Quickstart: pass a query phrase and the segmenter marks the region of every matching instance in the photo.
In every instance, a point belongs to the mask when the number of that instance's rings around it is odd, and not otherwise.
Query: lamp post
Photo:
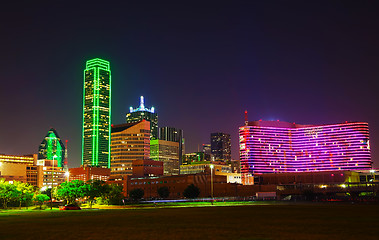
[[[52,211],[52,193],[53,189],[54,177],[54,166],[55,158],[58,156],[54,155],[53,157],[52,168],[51,172],[52,174],[51,186],[50,197],[51,209]]]
[[[211,175],[211,202],[213,206],[213,171],[214,165],[212,164],[210,165]]]

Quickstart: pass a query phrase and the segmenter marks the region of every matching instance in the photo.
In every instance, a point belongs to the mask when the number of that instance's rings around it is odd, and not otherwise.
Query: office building
[[[86,62],[86,68],[84,71],[83,106],[83,122],[82,145],[82,165],[85,166],[110,167],[110,148],[111,108],[111,77],[110,62],[97,58],[95,58]]]
[[[211,161],[210,155],[206,154],[203,152],[192,152],[194,153],[190,153],[184,154],[183,159],[182,165],[186,165],[195,163],[200,163],[206,161]]]
[[[150,139],[158,139],[158,116],[156,112],[155,111],[154,107],[149,108],[151,109],[145,107],[144,102],[144,98],[142,95],[140,98],[140,105],[138,108],[134,109],[130,106],[130,111],[126,116],[126,123],[132,123],[139,122],[143,120],[146,120],[150,122],[150,131],[151,129]]]
[[[180,168],[180,173],[183,174],[195,174],[209,172],[210,174],[210,165],[213,165],[213,174],[218,175],[227,175],[232,173],[232,171],[231,166],[220,163],[216,163],[208,161],[208,162],[193,163],[188,165],[181,165]]]
[[[182,160],[184,152],[184,143],[183,130],[177,128],[171,127],[160,127],[159,130],[159,139],[162,140],[171,142],[175,142],[179,144],[179,152],[178,150],[179,157],[178,155],[179,161],[179,165],[182,164]]]
[[[133,170],[132,165],[134,160],[144,160],[149,159],[150,155],[150,122],[143,120],[142,121],[133,123],[129,123],[117,125],[112,125],[111,140],[111,178],[116,179],[122,179],[124,176],[133,174]]]
[[[37,166],[43,167],[42,168],[42,187],[47,187],[49,188],[58,186],[64,182],[68,180],[66,173],[63,169],[63,167],[58,167],[58,160],[41,159],[37,159]]]
[[[38,159],[55,160],[57,161],[57,167],[62,167],[64,166],[65,156],[65,147],[60,138],[57,132],[54,128],[51,128],[41,143],[38,150]]]
[[[349,122],[338,124],[316,125],[302,125],[291,123],[276,121],[252,121],[239,128],[241,173],[246,174],[280,173],[289,172],[327,171],[342,170],[366,170],[371,169],[372,164],[371,159],[368,124],[364,122]]]
[[[165,175],[175,175],[179,174],[180,157],[181,155],[180,143],[178,142],[162,140],[151,140],[150,143],[150,158],[156,161],[158,161],[163,162],[164,174]]]
[[[211,136],[211,148],[212,160],[217,161],[222,161],[229,164],[231,161],[231,141],[230,134],[222,133],[212,133]]]
[[[137,178],[148,177],[153,177],[162,176],[163,174],[163,162],[152,160],[134,160],[132,164],[133,171],[132,176],[133,177]]]
[[[92,167],[80,167],[78,168],[70,168],[69,171],[69,180],[71,181],[76,180],[80,180],[86,182],[90,180],[95,180],[106,181],[109,179],[111,170],[110,168]]]
[[[202,151],[206,154],[210,156],[211,156],[211,144],[203,144],[202,147]]]
[[[27,181],[27,174],[26,170],[28,166],[33,166],[35,160],[33,159],[37,156],[26,156],[8,155],[0,154],[0,178],[3,178],[7,181],[18,181],[26,183]]]

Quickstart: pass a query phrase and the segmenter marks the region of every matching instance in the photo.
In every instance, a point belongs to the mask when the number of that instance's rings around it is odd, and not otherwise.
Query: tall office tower
[[[135,123],[129,123],[117,125],[112,125],[111,140],[111,178],[116,179],[122,179],[123,176],[133,174],[133,162],[137,160],[145,160],[149,159],[150,153],[150,124],[147,120],[143,120]]]
[[[183,164],[182,163],[182,159],[184,152],[184,146],[183,148],[184,143],[183,134],[183,130],[181,129],[176,128],[172,127],[160,127],[159,130],[159,140],[161,140],[179,143],[179,152],[178,150],[179,155],[178,157],[179,161],[179,165]]]
[[[239,128],[241,173],[246,174],[276,173],[289,172],[327,171],[340,170],[367,170],[371,169],[371,159],[368,123],[362,122],[348,122],[339,124],[317,125],[301,125],[293,123],[274,121],[252,121]]]
[[[111,106],[111,79],[110,62],[97,58],[91,60],[87,61],[85,70],[84,71],[83,106],[83,122],[82,145],[82,165],[87,166],[105,167],[110,168],[110,150]]]
[[[228,164],[231,162],[231,141],[230,134],[222,133],[211,133],[211,151],[214,161],[220,161],[224,162]]]
[[[65,147],[60,138],[58,134],[54,128],[51,128],[41,143],[39,147],[38,154],[38,159],[43,160],[56,160],[57,162],[57,166],[55,167],[62,167],[64,166],[65,154]]]
[[[150,108],[145,108],[144,103],[144,98],[142,95],[140,98],[140,106],[134,110],[131,106],[130,108],[130,112],[126,115],[126,123],[131,123],[138,122],[144,120],[146,120],[150,122],[150,128],[151,130],[150,139],[158,139],[158,116],[156,112],[155,111],[154,107]]]

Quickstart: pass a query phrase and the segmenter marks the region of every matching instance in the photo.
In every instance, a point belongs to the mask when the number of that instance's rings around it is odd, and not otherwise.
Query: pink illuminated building
[[[291,123],[276,121],[259,121],[247,122],[246,120],[246,125],[239,128],[240,155],[241,167],[241,173],[250,174],[293,172],[322,171],[339,170],[367,170],[372,168],[369,138],[369,132],[368,123],[362,122],[348,122],[339,124],[321,125],[302,125]]]

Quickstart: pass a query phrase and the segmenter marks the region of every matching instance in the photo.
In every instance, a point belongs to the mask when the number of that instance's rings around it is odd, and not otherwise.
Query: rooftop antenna
[[[246,109],[245,112],[245,126],[248,126],[248,113]]]

